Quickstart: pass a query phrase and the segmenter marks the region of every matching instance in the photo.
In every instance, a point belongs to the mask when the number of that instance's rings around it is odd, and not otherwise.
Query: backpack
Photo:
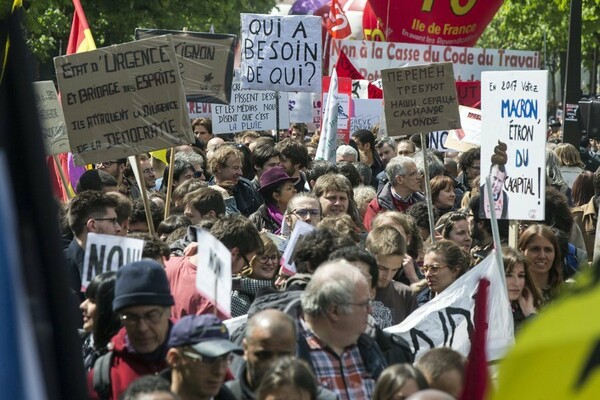
[[[101,400],[110,399],[112,386],[110,376],[110,372],[113,356],[113,351],[109,351],[97,359],[94,364],[93,371],[93,387]]]

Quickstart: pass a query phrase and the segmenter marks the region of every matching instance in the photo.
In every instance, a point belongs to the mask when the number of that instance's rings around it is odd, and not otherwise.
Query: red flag
[[[483,278],[479,282],[478,289],[475,298],[474,325],[474,333],[471,343],[471,347],[467,361],[465,376],[465,382],[461,400],[483,400],[485,397],[489,378],[488,374],[486,356],[486,342],[488,326],[487,319],[487,308],[488,290],[490,283],[487,279]]]
[[[347,37],[351,34],[351,27],[349,23],[348,19],[340,5],[338,0],[332,0],[327,23],[327,28],[331,37],[337,39],[343,39]]]
[[[339,78],[343,78],[341,77],[350,78],[356,80],[361,80],[365,79],[364,77],[356,68],[348,58],[342,50],[340,53],[335,68]]]

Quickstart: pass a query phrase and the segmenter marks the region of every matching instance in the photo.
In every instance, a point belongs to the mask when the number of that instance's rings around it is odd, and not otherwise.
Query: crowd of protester
[[[172,167],[149,155],[140,155],[141,171],[149,199],[149,220],[132,170],[125,159],[101,161],[83,175],[77,185],[77,195],[62,208],[64,246],[74,303],[80,302],[82,355],[92,398],[113,399],[348,399],[459,398],[464,388],[464,357],[450,348],[435,348],[415,361],[408,345],[382,330],[398,324],[481,262],[494,248],[491,222],[480,215],[480,149],[444,153],[424,148],[418,136],[398,141],[363,129],[352,133],[350,143],[338,146],[335,163],[314,159],[319,135],[309,133],[304,123],[279,132],[245,132],[232,136],[214,136],[209,118],[193,120],[196,143],[176,148]],[[569,144],[549,144],[547,160],[546,217],[544,221],[521,221],[517,247],[508,247],[508,221],[499,220],[508,296],[517,330],[551,302],[592,262],[600,192],[600,154],[597,141],[584,139],[580,150]],[[232,286],[230,315],[196,290],[199,256],[208,249],[196,240],[200,230],[207,230],[231,252]],[[94,277],[83,293],[81,287],[86,242],[89,232],[145,239],[143,259]],[[298,241],[292,255],[297,273],[281,270],[282,250],[299,220],[316,228]],[[427,209],[422,158],[427,156],[433,209]],[[224,320],[248,315],[245,321],[229,331]]]

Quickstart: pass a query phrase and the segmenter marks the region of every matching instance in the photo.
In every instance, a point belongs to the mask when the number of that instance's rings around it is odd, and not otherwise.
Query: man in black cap
[[[242,354],[242,349],[230,341],[227,329],[223,323],[214,315],[207,315],[193,316],[189,315],[182,318],[173,326],[168,344],[167,362],[170,367],[171,390],[180,396],[182,400],[221,400],[234,399],[233,395],[224,385],[231,353]]]
[[[154,260],[145,259],[125,265],[118,270],[113,303],[113,311],[118,314],[123,327],[111,340],[108,353],[98,359],[88,376],[88,385],[91,398],[118,399],[132,381],[143,375],[157,374],[168,366],[165,360],[168,348],[167,343],[171,326],[169,319],[169,311],[174,302],[166,275],[162,266]]]

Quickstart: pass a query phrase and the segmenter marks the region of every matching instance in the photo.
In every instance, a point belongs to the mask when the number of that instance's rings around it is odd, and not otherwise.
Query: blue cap
[[[187,346],[192,347],[195,351],[204,356],[211,357],[218,357],[232,352],[239,355],[243,354],[243,349],[230,341],[228,331],[225,325],[216,316],[207,314],[205,315],[191,315],[185,316],[178,321],[172,328],[168,342],[168,347],[180,347]]]

